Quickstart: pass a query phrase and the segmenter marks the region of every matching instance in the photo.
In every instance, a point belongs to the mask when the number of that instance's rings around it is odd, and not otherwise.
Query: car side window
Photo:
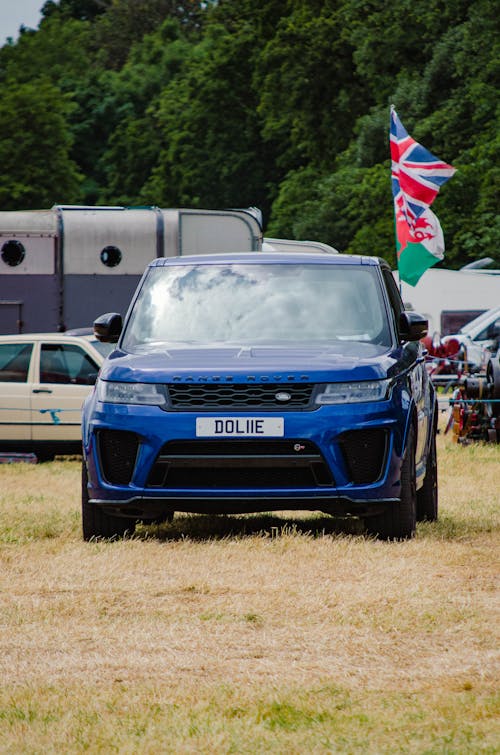
[[[89,355],[80,347],[72,344],[43,344],[41,349],[40,368],[40,383],[63,383],[68,384],[91,385],[95,383],[99,367]]]
[[[33,344],[19,343],[13,343],[0,344],[0,382],[17,382],[15,383],[27,382],[27,379],[31,356],[33,348]]]
[[[488,340],[492,338],[496,338],[500,333],[500,317],[495,322],[487,325],[479,334],[475,336],[474,341],[479,341]]]
[[[394,326],[397,334],[399,331],[400,314],[404,311],[404,306],[396,283],[391,272],[387,269],[383,269],[382,271],[390,302]]]

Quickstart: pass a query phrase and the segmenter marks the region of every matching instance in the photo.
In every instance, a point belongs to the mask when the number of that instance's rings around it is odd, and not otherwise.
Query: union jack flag
[[[442,185],[454,175],[456,169],[439,159],[412,138],[407,132],[400,120],[393,106],[391,112],[390,137],[390,145],[392,165],[392,188],[395,205],[403,215],[410,228],[414,227],[417,220],[430,206],[436,197]]]

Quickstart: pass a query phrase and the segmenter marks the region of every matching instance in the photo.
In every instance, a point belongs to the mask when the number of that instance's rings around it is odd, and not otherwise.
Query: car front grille
[[[103,475],[109,484],[126,485],[131,481],[135,465],[139,443],[138,437],[135,433],[127,431],[111,430],[100,430],[98,433],[98,445],[100,461]]]
[[[343,433],[339,439],[346,467],[351,481],[355,484],[370,484],[376,482],[382,475],[386,460],[388,436],[387,432],[382,428],[370,428],[363,430],[354,430]]]
[[[152,488],[203,489],[230,489],[309,488],[331,486],[335,484],[329,468],[317,447],[309,441],[295,440],[271,440],[267,441],[241,440],[204,441],[170,441],[163,446],[150,473],[147,485]]]
[[[305,410],[314,408],[312,402],[313,384],[282,383],[208,384],[185,384],[171,384],[167,385],[169,397],[169,409],[176,411],[211,411],[219,409],[255,409],[261,411],[270,411]]]

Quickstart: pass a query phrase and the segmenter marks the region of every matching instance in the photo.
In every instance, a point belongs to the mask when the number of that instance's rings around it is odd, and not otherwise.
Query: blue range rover
[[[161,522],[171,519],[175,511],[218,514],[290,510],[309,510],[362,518],[366,531],[383,539],[412,538],[417,520],[437,518],[436,398],[426,372],[420,340],[427,331],[427,321],[415,313],[405,311],[388,264],[375,257],[319,254],[256,253],[156,259],[147,267],[123,324],[120,314],[106,313],[93,324],[99,339],[116,343],[83,410],[83,455],[82,510],[84,539],[119,536],[133,531],[137,522]]]

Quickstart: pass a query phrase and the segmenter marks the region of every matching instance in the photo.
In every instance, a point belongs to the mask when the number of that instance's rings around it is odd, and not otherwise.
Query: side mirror
[[[99,341],[106,343],[116,343],[118,340],[122,330],[123,325],[122,316],[117,313],[106,313],[95,320],[93,324],[94,334]]]
[[[428,320],[418,313],[411,311],[403,311],[400,316],[399,325],[399,329],[400,339],[403,341],[417,341],[425,337],[428,332]]]

